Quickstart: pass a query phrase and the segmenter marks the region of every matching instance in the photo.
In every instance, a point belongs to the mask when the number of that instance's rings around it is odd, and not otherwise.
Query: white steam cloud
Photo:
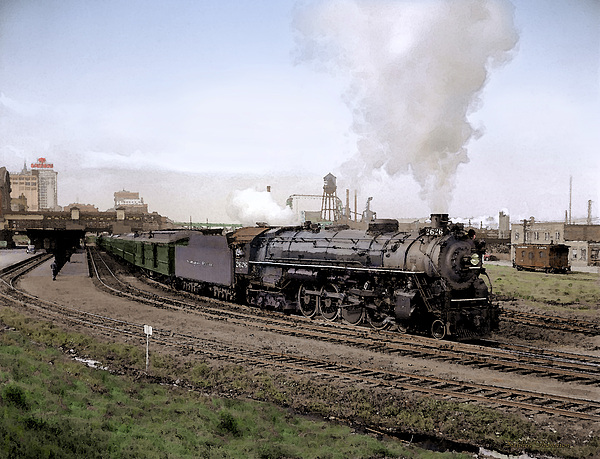
[[[230,195],[227,210],[229,217],[243,224],[252,226],[259,222],[264,222],[274,226],[295,225],[300,224],[291,208],[278,205],[273,198],[271,193],[266,191],[257,191],[251,188],[243,190],[236,190]]]
[[[352,131],[358,136],[357,153],[345,166],[347,172],[356,178],[369,178],[374,171],[382,171],[392,176],[411,173],[420,186],[420,197],[428,203],[432,212],[447,212],[455,184],[454,177],[460,164],[468,162],[467,143],[481,134],[468,121],[467,116],[480,105],[479,97],[492,68],[509,61],[518,39],[513,22],[513,6],[503,0],[435,0],[424,2],[329,0],[315,3],[299,11],[295,21],[299,62],[312,62],[318,70],[326,70],[349,79],[349,86],[344,98],[353,115]]]

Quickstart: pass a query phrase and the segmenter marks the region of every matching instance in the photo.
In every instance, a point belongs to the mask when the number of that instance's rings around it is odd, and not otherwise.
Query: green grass
[[[380,441],[370,436],[354,434],[348,426],[309,420],[271,403],[209,396],[180,387],[113,375],[107,371],[90,368],[69,358],[71,348],[99,352],[114,365],[143,365],[143,351],[131,347],[98,343],[82,335],[65,333],[58,328],[42,322],[33,321],[2,308],[0,319],[15,328],[0,332],[0,409],[2,413],[0,424],[0,457],[38,458],[83,457],[145,458],[250,457],[270,458],[285,457],[357,458],[380,457],[433,457],[467,457],[458,455],[423,452],[395,441]],[[203,381],[219,384],[225,379],[242,375],[242,371],[233,367],[224,372],[216,371],[204,363],[191,368],[190,372]],[[266,383],[263,388],[265,394],[274,389]]]
[[[493,292],[500,298],[513,298],[522,299],[537,305],[551,305],[555,307],[586,312],[597,312],[600,306],[600,275],[596,273],[575,272],[567,274],[549,274],[538,272],[519,271],[511,267],[492,265],[485,265],[493,285]]]
[[[472,456],[452,453],[435,453],[394,441],[379,441],[374,437],[355,434],[348,425],[368,425],[384,431],[430,436],[475,444],[500,451],[518,453],[525,439],[538,452],[567,457],[585,457],[600,448],[599,437],[590,437],[588,443],[564,450],[543,446],[560,444],[561,435],[540,429],[526,418],[483,407],[361,387],[343,387],[301,378],[290,378],[260,370],[252,371],[236,365],[214,365],[205,361],[188,362],[151,351],[151,375],[144,377],[145,347],[99,342],[83,334],[67,333],[55,325],[29,319],[6,308],[0,308],[0,402],[0,457],[165,457],[169,458],[202,457],[306,457],[335,458],[408,457],[455,458]],[[74,353],[88,356],[126,374],[118,377],[105,370],[92,369],[69,358]],[[311,420],[293,413],[304,413],[320,419],[338,419],[340,424]]]

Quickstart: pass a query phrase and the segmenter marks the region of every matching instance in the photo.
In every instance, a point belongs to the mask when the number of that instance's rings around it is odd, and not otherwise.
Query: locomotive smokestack
[[[431,227],[434,228],[443,228],[447,226],[449,220],[448,215],[449,214],[431,214],[430,219],[431,217]]]

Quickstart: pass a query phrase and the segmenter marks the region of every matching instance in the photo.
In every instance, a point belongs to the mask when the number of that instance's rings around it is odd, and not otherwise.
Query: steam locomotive
[[[151,276],[159,277],[178,288],[200,294],[288,312],[297,312],[308,317],[320,316],[329,321],[341,319],[352,324],[368,323],[375,328],[395,327],[412,333],[429,334],[435,338],[470,339],[485,336],[499,326],[499,309],[490,301],[490,292],[483,278],[487,276],[482,265],[485,249],[483,241],[475,241],[460,224],[450,224],[447,214],[433,214],[429,225],[417,231],[399,232],[397,220],[377,220],[370,223],[367,231],[344,228],[324,228],[308,223],[301,227],[244,227],[223,235],[220,231],[165,231],[150,233],[100,237],[97,245],[118,257],[142,269]]]

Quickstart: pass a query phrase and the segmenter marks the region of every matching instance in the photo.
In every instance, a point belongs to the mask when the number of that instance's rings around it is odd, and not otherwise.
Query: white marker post
[[[152,326],[146,325],[144,325],[144,334],[145,332],[147,338],[146,349],[146,373],[148,373],[149,363],[149,338],[152,334]]]

